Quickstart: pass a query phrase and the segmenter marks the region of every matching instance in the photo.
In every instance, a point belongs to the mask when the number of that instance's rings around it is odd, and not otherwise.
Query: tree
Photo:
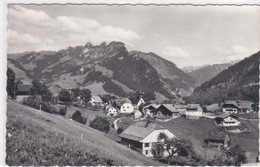
[[[91,127],[98,130],[103,132],[108,133],[110,129],[110,124],[109,120],[105,117],[100,116],[96,116],[93,121],[90,122],[90,127]]]
[[[235,146],[229,149],[226,153],[226,154],[230,161],[234,162],[233,163],[232,165],[239,166],[243,163],[247,162],[246,161],[245,151],[241,149],[239,145],[235,145]]]
[[[152,147],[151,151],[153,155],[156,159],[158,162],[163,156],[163,154],[165,150],[163,144],[161,143],[156,142],[158,143],[154,143]]]
[[[78,99],[77,99],[80,95],[81,90],[78,88],[74,88],[76,89],[72,89],[71,92],[70,96],[72,97],[70,97],[71,101],[78,101]]]
[[[7,85],[6,89],[9,96],[10,95],[14,100],[14,93],[15,79],[15,75],[14,71],[10,68],[8,68],[7,71]]]
[[[241,149],[239,145],[235,145],[235,146],[231,148],[224,153],[219,156],[214,157],[214,159],[208,162],[207,165],[216,166],[234,166],[241,166],[241,164],[246,162],[247,160],[246,161],[245,151]]]
[[[91,91],[88,89],[82,89],[80,92],[80,96],[83,101],[85,102],[89,102],[91,97]]]
[[[162,158],[163,157],[165,152],[167,152],[167,157],[166,157],[169,164],[172,160],[176,160],[177,157],[186,157],[196,161],[198,161],[198,158],[192,149],[191,144],[185,141],[178,139],[174,138],[170,138],[164,133],[160,133],[157,138],[157,142],[153,145],[152,149],[152,153],[154,157],[158,160]]]
[[[68,90],[64,89],[62,89],[59,93],[58,97],[60,101],[65,102],[65,103],[70,102],[70,92]]]
[[[72,119],[80,123],[85,124],[86,124],[87,119],[82,116],[81,112],[77,110],[77,111],[74,112],[72,116]]]
[[[36,95],[40,95],[42,99],[43,102],[50,102],[52,98],[52,94],[48,88],[45,84],[40,82],[36,80],[33,80],[32,83],[33,85],[31,89],[30,90],[30,95],[34,96]]]

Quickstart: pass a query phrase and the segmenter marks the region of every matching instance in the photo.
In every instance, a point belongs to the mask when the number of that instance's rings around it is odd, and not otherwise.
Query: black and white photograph
[[[213,3],[175,3],[171,1],[162,3],[141,1],[121,3],[117,1],[102,2],[86,1],[77,4],[71,0],[64,3],[57,1],[51,2],[5,1],[4,45],[2,55],[6,64],[4,68],[4,84],[3,93],[5,109],[3,113],[6,120],[4,124],[4,163],[9,166],[259,166],[259,67],[260,45],[260,3],[227,4]]]

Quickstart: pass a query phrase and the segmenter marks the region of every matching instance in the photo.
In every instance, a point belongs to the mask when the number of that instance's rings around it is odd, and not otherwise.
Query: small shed
[[[213,147],[218,147],[220,149],[222,147],[227,148],[229,144],[230,138],[229,134],[227,132],[218,130],[213,130],[211,131],[210,132],[208,137],[207,135],[205,139],[204,140],[204,144],[205,142],[208,146]]]

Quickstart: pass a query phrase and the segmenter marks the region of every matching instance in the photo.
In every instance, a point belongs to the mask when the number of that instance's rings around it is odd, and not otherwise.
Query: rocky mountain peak
[[[92,44],[89,42],[88,41],[85,45],[86,48],[88,48],[92,47]]]

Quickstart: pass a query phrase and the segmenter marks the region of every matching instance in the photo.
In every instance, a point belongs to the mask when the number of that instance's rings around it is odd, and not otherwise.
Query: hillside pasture
[[[119,144],[114,141],[107,138],[103,133],[89,127],[70,120],[68,118],[58,115],[49,114],[14,102],[8,99],[7,112],[7,118],[6,153],[7,155],[5,164],[13,166],[24,165],[26,166],[31,165],[37,166],[42,165],[46,166],[53,165],[69,165],[73,166],[90,165],[152,165],[159,164],[147,158],[140,154],[131,150],[124,146]]]
[[[201,118],[197,120],[187,119],[183,117],[179,117],[168,122],[160,122],[163,126],[167,128],[178,137],[182,139],[187,140],[191,142],[197,154],[201,156],[203,158],[207,158],[214,157],[213,152],[214,154],[214,149],[211,150],[203,148],[204,143],[204,139],[208,136],[212,130],[217,130],[215,131],[221,130],[218,126],[217,128],[214,122],[214,119],[202,118]],[[258,146],[259,148],[258,141],[259,136],[258,134],[257,127],[258,121],[251,122],[251,124],[246,121],[242,120],[242,122],[249,130],[250,128],[250,132],[246,132],[238,134],[230,133],[229,133],[231,140],[231,147],[237,144],[241,146],[246,152],[249,152],[250,156],[248,157],[248,161],[251,162],[255,162],[255,158],[258,152]],[[211,152],[211,155],[207,155],[210,154]]]

